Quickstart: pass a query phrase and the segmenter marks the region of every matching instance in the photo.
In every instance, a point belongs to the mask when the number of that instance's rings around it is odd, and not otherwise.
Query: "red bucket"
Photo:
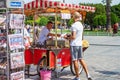
[[[45,70],[40,70],[40,76],[41,76],[40,80],[51,80],[51,71]]]

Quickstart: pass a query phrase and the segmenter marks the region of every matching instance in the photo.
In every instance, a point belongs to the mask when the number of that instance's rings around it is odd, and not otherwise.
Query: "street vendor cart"
[[[25,61],[26,65],[28,65],[32,64],[37,65],[37,70],[38,74],[40,74],[40,70],[45,69],[49,70],[53,70],[57,73],[60,73],[56,71],[58,70],[56,69],[60,69],[61,72],[65,67],[70,66],[70,68],[73,74],[75,74],[71,61],[71,57],[69,47],[69,41],[67,40],[58,39],[57,36],[57,18],[58,16],[64,19],[69,17],[70,18],[73,12],[76,11],[77,11],[81,13],[81,18],[85,18],[86,12],[94,12],[95,10],[95,8],[90,6],[82,6],[72,4],[68,4],[59,2],[47,1],[46,1],[37,0],[33,1],[24,5],[25,9],[25,12],[26,16],[30,15],[34,15],[34,18],[36,18],[36,15],[39,16],[43,15],[44,17],[46,13],[48,16],[52,16],[51,15],[55,17],[55,32],[56,36],[54,40],[50,40],[46,41],[46,43],[45,47],[40,47],[42,48],[35,47],[31,49],[26,49],[25,52]],[[84,41],[85,47],[83,47],[83,51],[84,51],[88,48],[89,44],[87,41]],[[82,69],[81,65],[80,68],[80,74],[82,70]],[[55,75],[58,77],[58,74]]]

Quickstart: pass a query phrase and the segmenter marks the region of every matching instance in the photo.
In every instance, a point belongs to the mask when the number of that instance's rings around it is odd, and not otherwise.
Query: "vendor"
[[[44,45],[46,40],[49,39],[50,36],[51,38],[56,35],[52,33],[50,33],[51,28],[52,30],[53,24],[51,21],[49,21],[46,26],[43,27],[39,35],[38,41],[39,45]],[[60,34],[57,34],[58,37],[60,37]]]

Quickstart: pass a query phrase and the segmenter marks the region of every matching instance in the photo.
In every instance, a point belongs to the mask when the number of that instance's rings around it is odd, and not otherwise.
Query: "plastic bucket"
[[[40,76],[41,76],[40,80],[51,80],[51,71],[45,70],[40,70]]]

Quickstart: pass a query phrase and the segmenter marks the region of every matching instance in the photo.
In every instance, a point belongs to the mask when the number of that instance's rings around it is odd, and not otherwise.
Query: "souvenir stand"
[[[68,66],[70,66],[71,62],[71,60],[69,48],[69,42],[68,42],[65,40],[59,40],[57,37],[57,17],[61,17],[61,19],[67,19],[71,18],[72,13],[76,11],[80,12],[81,14],[81,18],[84,19],[86,14],[86,12],[93,12],[95,11],[95,7],[79,5],[72,4],[68,4],[59,2],[47,1],[39,0],[37,0],[33,1],[24,5],[25,10],[25,14],[26,16],[29,15],[34,15],[36,18],[36,14],[38,16],[55,16],[55,33],[56,35],[55,40],[51,40],[47,41],[45,46],[47,47],[41,48],[34,48],[33,53],[29,50],[30,49],[25,50],[25,64],[28,65],[32,64],[37,65],[39,66],[37,66],[38,74],[41,68],[41,65],[44,65],[39,63],[42,62],[44,56],[46,57],[47,55],[47,68],[51,69],[55,69],[60,67],[64,68]]]
[[[4,46],[2,46],[0,45],[0,49],[3,49],[1,50],[0,51],[0,80],[24,80],[24,68],[25,64],[24,59],[24,42],[23,44],[24,38],[23,39],[24,35],[23,37],[24,29],[24,2],[21,0],[0,0],[0,8],[3,2],[4,7],[0,9],[5,10],[4,16],[5,14],[5,19],[4,23],[5,27],[3,34],[5,37],[6,38],[1,38],[1,41],[0,44],[2,44],[1,42],[4,42],[5,43]],[[18,9],[19,9],[19,11],[15,10]],[[4,77],[1,77],[2,76]]]
[[[7,38],[5,34],[4,35],[5,31],[5,23],[6,17],[7,13],[6,15],[6,10],[5,1],[2,1],[0,0],[0,80],[6,80],[7,78],[7,73],[6,75],[7,67],[7,50],[6,52],[7,48],[7,39],[5,38]]]

